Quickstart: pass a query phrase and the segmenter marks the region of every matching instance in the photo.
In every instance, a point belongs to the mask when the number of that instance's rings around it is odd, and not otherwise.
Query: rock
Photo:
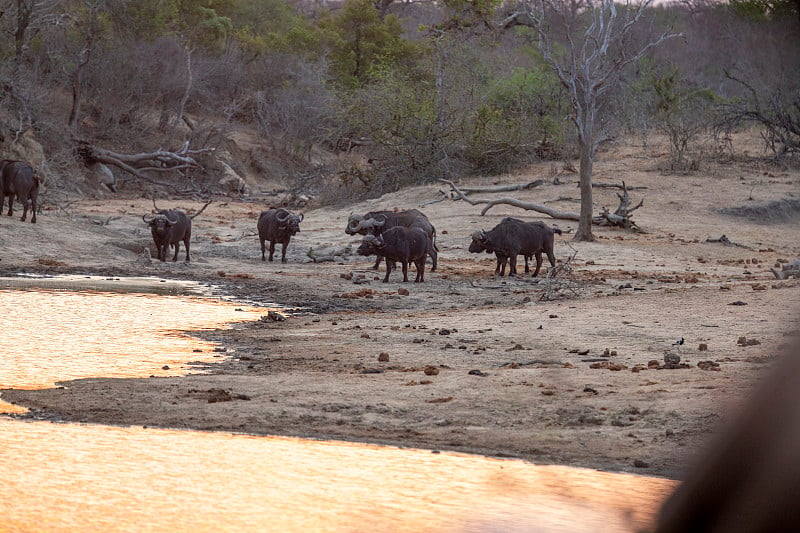
[[[741,346],[750,346],[759,345],[762,343],[761,342],[755,339],[749,339],[745,336],[740,336],[737,341],[737,344]]]
[[[436,367],[431,365],[427,365],[423,370],[424,374],[431,376],[440,374],[439,373],[439,369]]]
[[[747,303],[742,301],[738,301],[738,300],[728,304],[728,305],[737,306],[743,306],[747,305]]]
[[[385,352],[381,352],[378,357],[378,361],[381,362],[388,362],[389,360],[389,354]]]
[[[703,361],[699,362],[697,366],[702,370],[713,371],[720,371],[721,369],[719,364],[713,361]]]
[[[473,369],[468,372],[469,375],[474,375],[484,377],[488,376],[490,374],[485,373],[480,370],[476,369]]]
[[[676,354],[670,352],[665,354],[663,359],[664,359],[665,364],[670,365],[676,365],[680,363],[681,359],[680,355]]]
[[[444,328],[438,331],[439,336],[440,335],[450,335],[451,333],[452,332],[448,329],[444,329]]]
[[[409,290],[405,288],[399,288],[398,290],[398,294],[404,296],[409,296],[410,294]]]
[[[705,343],[700,343],[698,347],[698,351],[707,351],[708,349],[708,345]]]
[[[638,460],[634,460],[633,465],[634,467],[639,468],[648,468],[651,466],[647,462],[637,459]]]

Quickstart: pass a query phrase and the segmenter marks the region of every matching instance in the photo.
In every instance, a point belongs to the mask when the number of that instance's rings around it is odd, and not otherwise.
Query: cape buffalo
[[[300,223],[304,217],[302,213],[298,216],[283,208],[279,208],[271,207],[269,210],[261,212],[257,225],[262,254],[262,261],[266,260],[265,255],[266,248],[265,241],[270,241],[269,252],[269,261],[273,261],[275,246],[278,243],[282,244],[282,262],[287,263],[286,250],[292,236],[300,231]]]
[[[529,272],[528,259],[532,254],[536,259],[536,267],[532,277],[538,276],[542,262],[542,252],[546,253],[551,266],[555,267],[555,257],[553,251],[554,233],[562,234],[559,228],[552,228],[539,221],[535,222],[526,222],[506,216],[495,228],[487,232],[481,230],[472,234],[472,241],[468,250],[473,253],[485,252],[489,253],[494,252],[497,257],[497,266],[494,274],[504,276],[506,260],[510,264],[509,275],[517,275],[516,259],[519,254],[525,256],[526,266],[525,272]]]
[[[349,235],[359,234],[363,235],[372,234],[376,236],[389,229],[397,226],[406,227],[417,227],[423,230],[431,241],[427,251],[432,261],[432,272],[436,270],[438,263],[438,249],[436,245],[436,231],[425,214],[415,209],[403,211],[373,211],[362,215],[350,214],[345,232]],[[383,256],[378,255],[373,268],[377,269]]]
[[[142,217],[144,222],[150,226],[153,239],[158,251],[158,259],[162,261],[166,261],[167,249],[169,245],[174,246],[175,250],[172,262],[176,262],[179,253],[180,241],[183,241],[186,249],[186,262],[190,262],[190,247],[191,229],[192,223],[190,218],[182,211],[177,209],[171,210],[160,210],[154,215],[149,216],[146,214]]]
[[[422,228],[416,227],[395,226],[377,235],[367,234],[357,250],[358,255],[377,255],[386,259],[386,274],[382,282],[388,282],[395,261],[401,262],[404,282],[408,281],[407,271],[409,262],[414,262],[417,271],[415,282],[424,282],[424,275],[425,261],[429,253],[430,239]]]
[[[9,208],[7,216],[12,216],[14,197],[23,204],[22,222],[26,220],[29,206],[32,214],[31,222],[36,223],[37,200],[39,191],[40,180],[31,166],[21,161],[9,160],[1,160],[0,165],[0,211],[2,211],[4,198],[8,197]]]

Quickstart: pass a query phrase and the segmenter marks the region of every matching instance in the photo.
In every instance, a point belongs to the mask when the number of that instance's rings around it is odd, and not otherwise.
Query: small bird
[[[674,346],[682,346],[684,343],[685,339],[682,337],[672,344]]]

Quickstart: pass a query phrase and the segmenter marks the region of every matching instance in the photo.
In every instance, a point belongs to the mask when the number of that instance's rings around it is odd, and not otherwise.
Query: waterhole
[[[0,531],[96,532],[121,531],[205,532],[230,531],[332,532],[635,531],[646,527],[659,503],[676,483],[669,480],[556,466],[539,466],[520,461],[361,444],[222,433],[25,421],[8,414],[0,418],[0,474],[3,480],[0,499]],[[163,279],[80,278],[0,279],[0,313],[4,324],[0,354],[0,388],[39,388],[79,377],[140,377],[182,374],[197,371],[191,363],[224,357],[212,343],[198,339],[192,331],[233,326],[237,321],[257,319],[267,311],[209,297],[208,287]]]

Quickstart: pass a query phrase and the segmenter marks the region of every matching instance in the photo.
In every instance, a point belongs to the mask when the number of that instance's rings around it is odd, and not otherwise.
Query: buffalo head
[[[472,241],[469,247],[469,252],[474,253],[478,253],[487,250],[488,238],[484,230],[480,230],[473,233],[471,237]]]
[[[376,236],[368,234],[363,239],[361,244],[357,250],[357,254],[365,256],[374,255],[379,255],[380,251],[385,247],[385,243],[382,235]]]
[[[285,231],[290,235],[294,235],[300,231],[300,223],[304,218],[303,213],[296,215],[287,211],[279,211],[276,215],[276,221],[277,219],[279,229]]]
[[[177,218],[171,218],[168,212],[163,211],[148,217],[147,213],[143,215],[143,221],[156,233],[160,235],[165,233],[168,228],[176,224],[180,220]]]

